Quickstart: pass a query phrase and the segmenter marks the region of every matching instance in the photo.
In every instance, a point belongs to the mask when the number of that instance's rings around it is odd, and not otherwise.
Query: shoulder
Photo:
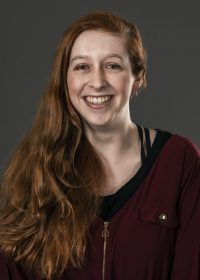
[[[171,141],[169,142],[174,149],[175,150],[177,150],[177,152],[182,153],[184,154],[184,158],[187,159],[196,159],[198,162],[200,158],[200,151],[198,147],[192,139],[176,134],[175,134],[171,136]]]
[[[161,138],[164,137],[168,136],[168,141],[166,141],[166,149],[167,149],[172,152],[176,155],[180,154],[188,157],[192,157],[198,159],[200,158],[200,151],[197,145],[191,138],[180,135],[176,133],[171,133],[171,132],[159,129],[155,129],[154,131],[157,130],[157,136]]]
[[[195,179],[198,184],[200,183],[200,151],[199,149],[192,139],[189,138],[178,134],[171,134],[171,136],[165,144],[162,151],[161,156],[165,163],[167,162],[170,170],[174,173],[179,173],[182,178],[182,182],[190,182],[189,178],[191,178]],[[162,130],[160,133],[163,134]]]
[[[177,148],[176,149],[181,152],[178,153],[182,153],[182,159],[183,157],[182,164],[183,173],[182,176],[182,183],[188,184],[190,185],[192,181],[196,181],[196,185],[200,186],[200,151],[196,144],[194,143],[192,139],[188,138],[175,134],[172,139],[176,144]]]
[[[160,164],[166,167],[166,165],[170,167],[170,169],[174,172],[180,171],[184,169],[189,171],[199,169],[200,161],[200,151],[198,147],[192,139],[172,132],[157,128],[152,130],[157,132],[155,138],[153,145],[154,150],[159,148],[159,152],[158,159]],[[150,130],[151,133],[151,129]]]

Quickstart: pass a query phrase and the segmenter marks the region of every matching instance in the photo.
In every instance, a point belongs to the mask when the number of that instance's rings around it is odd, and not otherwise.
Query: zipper
[[[105,280],[105,263],[106,255],[107,243],[107,239],[109,236],[108,226],[109,222],[107,221],[105,221],[104,224],[104,230],[102,232],[102,236],[104,240],[103,249],[103,256],[102,271],[102,280]]]

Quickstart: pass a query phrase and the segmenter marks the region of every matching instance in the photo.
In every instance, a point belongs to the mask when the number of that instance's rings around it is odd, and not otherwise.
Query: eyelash
[[[112,63],[107,65],[108,66],[112,66],[113,67],[114,65],[114,68],[110,68],[115,70],[116,69],[121,69],[122,67],[118,64]]]
[[[85,64],[80,64],[76,66],[75,65],[74,70],[84,70],[86,69],[82,67],[87,67],[87,68],[89,67]]]
[[[74,70],[79,71],[84,71],[89,69],[89,66],[85,64],[80,64],[76,66],[75,65]],[[107,65],[106,68],[113,70],[119,70],[123,68],[118,64],[112,63],[111,63]],[[108,67],[111,66],[111,68]]]

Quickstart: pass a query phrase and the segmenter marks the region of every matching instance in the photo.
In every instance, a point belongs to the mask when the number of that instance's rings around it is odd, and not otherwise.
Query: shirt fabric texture
[[[70,268],[65,271],[60,280],[134,280],[200,280],[200,274],[200,152],[190,139],[157,129],[157,134],[148,155],[136,175],[132,178],[113,195],[104,197],[101,212],[96,218],[90,229],[91,237],[86,252],[85,266],[81,269]],[[0,280],[40,280],[40,277],[28,272],[22,267],[7,259],[2,252],[0,256]],[[107,226],[106,251],[104,251],[105,239],[102,235],[105,230],[105,221]],[[102,275],[103,257],[104,261],[104,279]]]

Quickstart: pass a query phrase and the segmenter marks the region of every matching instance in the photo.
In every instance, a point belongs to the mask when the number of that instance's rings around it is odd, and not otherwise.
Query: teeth
[[[87,101],[88,102],[94,104],[101,104],[106,102],[111,99],[112,96],[98,97],[93,97],[87,96],[85,97]]]

